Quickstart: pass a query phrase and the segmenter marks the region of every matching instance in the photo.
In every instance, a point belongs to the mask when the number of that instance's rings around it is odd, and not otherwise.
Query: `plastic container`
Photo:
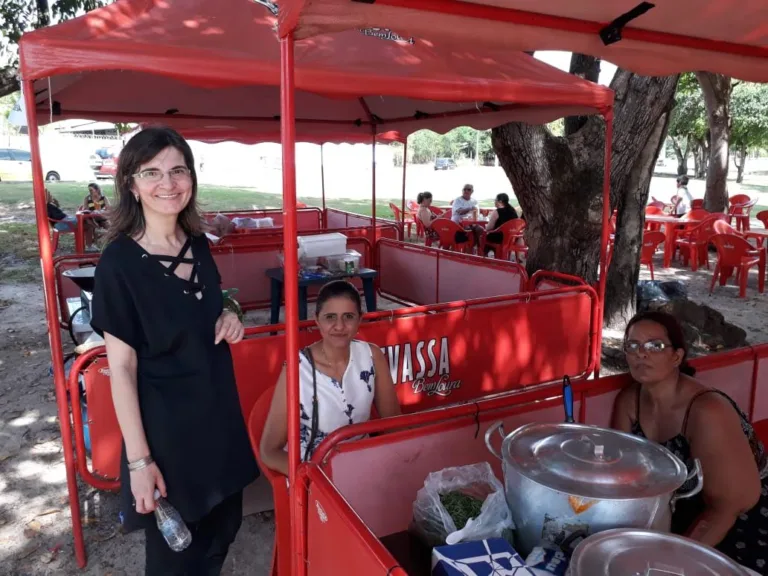
[[[330,233],[308,236],[298,236],[299,254],[299,259],[308,259],[342,254],[346,254],[347,248],[346,243],[348,238],[344,235],[339,233]]]
[[[345,253],[328,256],[320,260],[321,265],[324,265],[331,273],[346,273],[353,274],[359,272],[361,255],[360,253],[354,250],[347,250]]]
[[[192,535],[177,510],[161,496],[158,490],[155,490],[155,517],[158,528],[170,548],[175,552],[180,552],[187,548],[191,543],[192,539]]]

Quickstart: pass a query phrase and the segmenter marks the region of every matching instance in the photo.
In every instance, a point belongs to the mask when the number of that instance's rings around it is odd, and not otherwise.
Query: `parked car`
[[[93,171],[96,178],[112,178],[116,175],[117,159],[119,151],[107,148],[99,148],[90,157],[89,162],[90,166]]]
[[[455,161],[451,158],[436,158],[434,166],[434,170],[451,170],[457,168]]]
[[[2,148],[0,151],[0,181],[28,181],[32,179],[31,157],[28,151],[16,149]]]

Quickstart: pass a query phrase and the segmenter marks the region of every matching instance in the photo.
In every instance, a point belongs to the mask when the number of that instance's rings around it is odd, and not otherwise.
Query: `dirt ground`
[[[6,276],[0,286],[0,576],[33,576],[52,575],[137,576],[143,572],[143,537],[141,533],[122,535],[118,529],[116,496],[79,485],[89,563],[85,571],[78,570],[74,558],[62,452],[50,368],[50,359],[44,315],[42,288],[38,282],[25,281],[29,276],[21,273],[16,281]],[[746,301],[738,299],[738,289],[732,285],[716,288],[714,296],[709,295],[710,272],[705,269],[696,273],[678,268],[663,270],[658,255],[656,278],[683,280],[687,286],[690,298],[719,310],[727,320],[746,330],[750,344],[768,342],[768,296],[757,294],[757,274],[751,273]],[[224,574],[260,576],[268,573],[274,528],[271,511],[245,517],[242,528],[228,558]],[[249,317],[249,323],[264,323],[266,311]],[[650,279],[645,268],[641,274],[642,279]]]

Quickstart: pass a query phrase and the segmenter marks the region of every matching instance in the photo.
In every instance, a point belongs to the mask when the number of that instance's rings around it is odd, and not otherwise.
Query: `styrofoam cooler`
[[[323,234],[308,236],[298,236],[299,258],[316,258],[342,254],[346,254],[347,248],[346,244],[347,238],[344,234],[336,233]]]

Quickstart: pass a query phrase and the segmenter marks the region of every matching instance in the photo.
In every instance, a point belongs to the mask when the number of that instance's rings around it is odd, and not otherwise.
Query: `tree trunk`
[[[736,182],[740,184],[743,183],[744,171],[747,158],[747,148],[743,146],[738,147],[736,156],[734,156],[734,162],[737,168],[737,177]]]
[[[570,73],[590,82],[598,83],[600,74],[601,60],[597,58],[576,53],[572,53],[570,65]],[[565,137],[574,134],[587,123],[589,116],[565,117],[564,124],[564,129]]]
[[[709,163],[707,175],[705,198],[705,208],[711,212],[724,212],[728,205],[728,198],[727,179],[729,167],[730,113],[731,85],[731,78],[727,76],[705,72],[697,72],[696,76],[701,86],[707,111],[709,129],[710,133],[709,146]]]
[[[613,258],[609,269],[606,290],[606,304],[605,317],[607,326],[622,330],[634,315],[636,310],[636,289],[640,270],[639,263],[645,219],[645,208],[647,204],[656,159],[663,148],[671,116],[672,99],[668,110],[662,114],[648,139],[645,147],[639,154],[629,175],[624,194],[620,198]]]
[[[688,154],[690,147],[690,139],[687,140],[685,150],[682,149],[676,137],[670,137],[678,163],[677,172],[678,175],[685,175],[688,171]]]
[[[700,178],[701,170],[701,155],[702,153],[701,146],[696,142],[693,149],[694,169],[694,178]]]
[[[492,144],[501,164],[510,180],[527,220],[526,240],[529,246],[527,267],[530,274],[541,268],[578,275],[591,284],[597,281],[602,213],[602,192],[605,124],[602,118],[591,117],[576,131],[557,138],[545,127],[511,123],[492,130]],[[670,109],[678,77],[643,77],[619,69],[610,85],[616,94],[614,114],[614,136],[611,172],[612,206],[618,206],[620,223],[641,223],[648,191],[639,174],[644,165],[650,180],[656,155],[646,167],[647,155],[642,153],[651,148],[658,153],[657,135],[660,118]],[[641,225],[637,230],[618,231],[615,257],[622,261],[608,277],[611,298],[606,307],[606,322],[612,325],[615,316],[622,318],[634,307],[639,248],[624,260],[623,250],[633,243],[639,247]],[[646,198],[638,197],[637,190],[642,190]]]

